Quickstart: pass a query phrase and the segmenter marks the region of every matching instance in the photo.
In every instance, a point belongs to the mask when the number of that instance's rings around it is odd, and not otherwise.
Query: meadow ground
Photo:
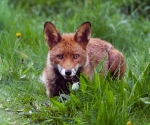
[[[78,1],[74,0],[70,1],[66,0],[62,1],[58,0],[52,0],[48,1],[36,0],[29,1],[23,0],[1,0],[0,3],[0,124],[5,125],[9,124],[13,125],[38,124],[44,124],[83,125],[126,125],[130,121],[132,125],[150,125],[150,14],[150,2],[146,0],[113,0],[115,1],[109,0],[105,1],[101,0],[90,0]],[[79,91],[71,91],[71,94],[53,98],[51,99],[47,98],[44,85],[39,82],[38,78],[44,68],[48,49],[45,42],[43,34],[43,26],[45,21],[50,21],[55,24],[61,33],[68,32],[74,32],[80,24],[86,21],[92,22],[92,37],[97,37],[106,40],[114,45],[118,49],[123,52],[126,58],[126,63],[127,67],[125,75],[123,79],[113,81],[109,76],[106,78],[97,74],[98,70],[101,69],[102,63],[96,68],[92,81],[89,81],[85,76],[81,76],[80,81],[81,85]],[[21,33],[20,37],[16,37],[16,33]],[[66,97],[66,100],[61,99]]]

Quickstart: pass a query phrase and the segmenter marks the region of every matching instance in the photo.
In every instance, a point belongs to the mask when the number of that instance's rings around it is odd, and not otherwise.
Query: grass
[[[129,121],[131,121],[132,125],[150,125],[150,76],[150,45],[149,41],[150,37],[149,9],[148,8],[150,5],[148,1],[135,0],[107,1],[98,0],[92,1],[68,1],[66,0],[62,2],[58,0],[45,2],[41,0],[38,1],[34,0],[31,2],[13,0],[9,1],[5,0],[6,1],[0,1],[0,77],[0,124],[42,124],[85,125],[124,125]],[[118,49],[123,52],[126,58],[127,69],[123,79],[114,81],[109,77],[105,79],[103,76],[99,76],[96,70],[92,81],[90,81],[83,75],[80,79],[81,85],[79,91],[71,91],[71,94],[53,98],[51,99],[47,98],[44,85],[39,82],[38,78],[44,68],[45,64],[48,47],[46,46],[43,34],[43,26],[45,21],[50,21],[55,24],[61,33],[68,32],[74,32],[80,24],[86,21],[90,21],[92,25],[92,37],[99,37],[106,40],[114,45]],[[17,39],[16,35],[17,31],[21,33],[21,37]],[[66,100],[61,99],[66,97]]]

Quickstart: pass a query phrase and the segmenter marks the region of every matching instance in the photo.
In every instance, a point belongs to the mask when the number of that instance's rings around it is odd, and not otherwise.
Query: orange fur
[[[103,40],[96,38],[90,38],[91,32],[91,24],[88,22],[83,23],[77,30],[74,34],[72,33],[60,35],[59,31],[56,28],[52,23],[48,22],[46,22],[44,26],[44,35],[47,43],[50,49],[48,53],[46,67],[43,73],[44,75],[44,83],[45,81],[47,95],[50,97],[57,95],[58,95],[63,92],[68,93],[67,84],[69,81],[72,85],[74,83],[73,82],[77,80],[78,82],[78,78],[81,72],[88,76],[90,79],[92,76],[94,71],[94,67],[95,67],[105,58],[107,59],[106,60],[104,64],[104,73],[107,73],[107,71],[110,71],[111,75],[116,78],[117,77],[122,78],[123,75],[125,70],[125,62],[123,54],[117,50],[109,43]],[[75,75],[73,72],[74,70],[76,73]],[[72,73],[73,75],[70,74]]]

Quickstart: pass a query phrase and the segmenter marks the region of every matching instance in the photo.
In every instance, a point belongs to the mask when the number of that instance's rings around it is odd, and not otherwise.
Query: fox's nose
[[[70,71],[72,70],[66,70],[65,73],[67,76],[70,76],[72,72]]]

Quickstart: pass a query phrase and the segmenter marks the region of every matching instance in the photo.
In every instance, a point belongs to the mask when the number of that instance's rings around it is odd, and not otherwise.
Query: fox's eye
[[[57,55],[58,60],[59,59],[63,59],[63,55],[62,54],[58,54],[60,55]]]
[[[80,56],[78,54],[74,54],[73,57],[73,59],[76,59]]]

